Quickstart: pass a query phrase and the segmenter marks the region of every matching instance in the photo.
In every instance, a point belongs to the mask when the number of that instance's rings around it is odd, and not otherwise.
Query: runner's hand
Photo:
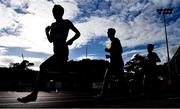
[[[72,45],[73,41],[71,40],[69,40],[65,43],[68,45]]]

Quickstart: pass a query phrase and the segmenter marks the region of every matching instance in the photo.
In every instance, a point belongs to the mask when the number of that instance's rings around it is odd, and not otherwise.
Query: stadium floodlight
[[[167,51],[168,65],[168,69],[169,75],[170,77],[170,71],[171,73],[170,68],[170,62],[169,64],[170,60],[169,52],[168,41],[167,35],[166,22],[166,17],[164,16],[172,14],[173,9],[171,8],[163,8],[161,9],[157,9],[157,13],[160,15],[163,15],[164,23],[165,33],[166,45]]]

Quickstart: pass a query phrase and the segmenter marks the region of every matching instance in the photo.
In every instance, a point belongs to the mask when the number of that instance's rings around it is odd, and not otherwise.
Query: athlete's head
[[[116,30],[113,28],[109,28],[107,33],[109,38],[112,39],[115,37]]]
[[[54,18],[57,19],[61,19],[64,13],[64,8],[60,5],[54,5],[53,10],[52,10]]]
[[[148,52],[152,52],[154,48],[154,45],[152,44],[148,44],[147,46],[147,50]]]

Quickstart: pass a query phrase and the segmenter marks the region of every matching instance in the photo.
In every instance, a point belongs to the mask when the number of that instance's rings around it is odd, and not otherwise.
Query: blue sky
[[[39,65],[50,56],[53,54],[52,45],[47,40],[44,30],[46,26],[50,25],[54,20],[51,12],[54,4],[60,4],[65,8],[65,12],[64,19],[70,19],[79,30],[81,33],[81,37],[73,43],[70,47],[70,51],[69,60],[78,60],[86,58],[86,49],[88,48],[88,53],[87,57],[91,59],[105,59],[105,55],[104,48],[108,46],[109,41],[107,37],[107,29],[111,27],[115,28],[117,32],[116,35],[120,40],[124,50],[123,57],[125,62],[129,60],[134,54],[138,53],[143,55],[147,55],[146,46],[147,44],[151,43],[155,44],[155,50],[161,59],[163,63],[167,61],[167,57],[165,41],[165,35],[164,30],[163,19],[162,15],[157,15],[156,9],[163,8],[173,8],[173,14],[166,16],[167,22],[167,29],[169,45],[170,54],[171,58],[180,44],[180,18],[180,0],[0,0],[0,67],[8,66],[12,62],[22,62],[21,54],[23,53],[25,59],[29,60],[31,62],[35,63],[34,69],[38,69]],[[69,36],[70,39],[73,35],[73,32],[70,31]]]

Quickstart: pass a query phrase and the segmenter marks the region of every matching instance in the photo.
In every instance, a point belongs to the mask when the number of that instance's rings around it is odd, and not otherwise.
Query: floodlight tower
[[[166,22],[166,17],[164,16],[172,14],[173,9],[171,8],[163,8],[161,9],[157,9],[157,11],[159,15],[163,15],[164,24],[165,32],[166,45],[167,51],[168,65],[168,71],[170,77],[170,63],[169,65],[170,59],[169,53],[168,40],[167,35]]]
[[[164,23],[165,32],[166,44],[167,49],[168,63],[170,60],[169,54],[168,41],[167,35],[166,22],[166,17],[164,16],[172,14],[173,9],[171,8],[165,8],[163,9],[157,9],[157,11],[159,15],[163,15]]]

